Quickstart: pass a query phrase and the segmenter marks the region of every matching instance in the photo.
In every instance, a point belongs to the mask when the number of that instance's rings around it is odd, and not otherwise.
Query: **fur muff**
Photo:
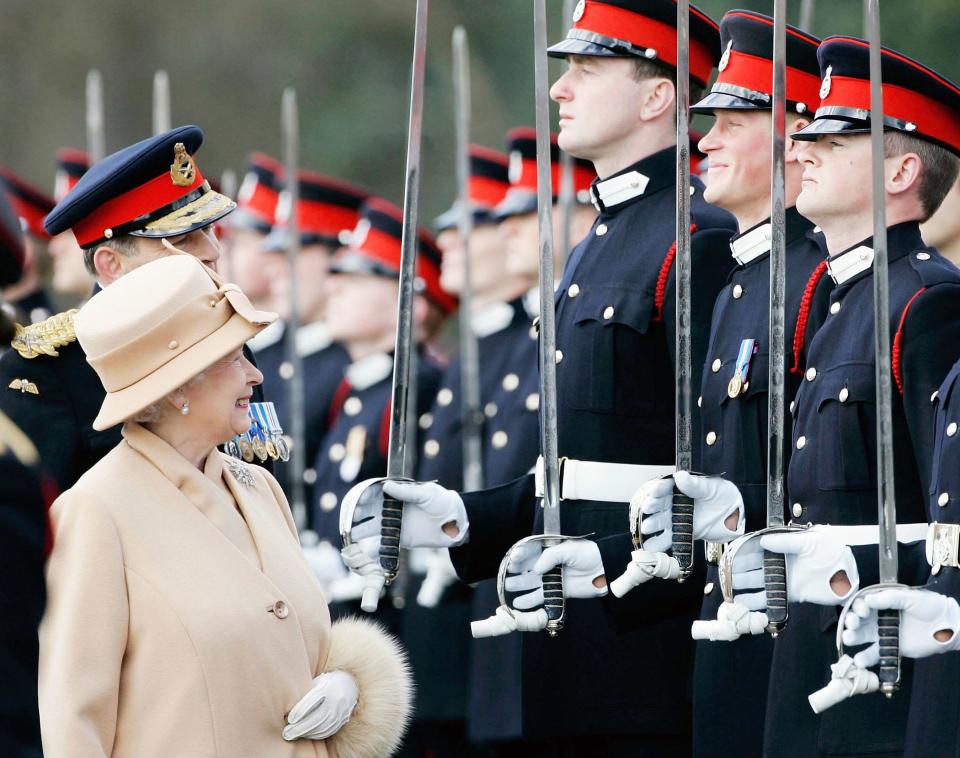
[[[359,698],[350,721],[327,742],[339,758],[383,758],[393,754],[399,747],[410,721],[413,706],[414,684],[406,653],[394,637],[386,633],[380,625],[357,618],[344,618],[333,624],[326,671],[341,670],[352,675],[358,684]]]

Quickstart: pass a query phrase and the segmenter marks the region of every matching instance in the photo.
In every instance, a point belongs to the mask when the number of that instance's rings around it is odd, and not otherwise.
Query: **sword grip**
[[[784,554],[767,551],[763,553],[764,584],[767,600],[767,608],[766,613],[768,621],[766,629],[771,636],[776,637],[786,624],[788,614],[787,603],[786,568]]]
[[[563,587],[562,568],[558,566],[544,573],[542,582],[544,597],[544,606],[547,616],[547,625],[546,630],[552,638],[564,627],[565,603]]]
[[[900,620],[900,611],[891,609],[878,610],[878,643],[880,659],[879,676],[881,692],[890,698],[898,690],[900,682],[900,649],[899,642]]]
[[[678,581],[682,583],[690,576],[693,564],[693,516],[694,500],[674,486],[671,517],[672,525],[672,554],[679,564],[680,572]]]
[[[397,575],[399,568],[400,538],[402,525],[403,509],[402,502],[384,494],[382,507],[381,536],[379,554],[379,562],[385,577],[385,582],[388,586]]]

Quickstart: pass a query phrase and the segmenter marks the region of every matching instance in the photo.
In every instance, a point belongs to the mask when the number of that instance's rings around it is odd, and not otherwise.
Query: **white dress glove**
[[[725,602],[720,605],[716,620],[697,620],[693,622],[691,629],[691,635],[694,640],[724,641],[728,642],[733,641],[744,635],[758,635],[765,631],[768,621],[767,615],[762,612],[752,611],[738,601]]]
[[[636,533],[636,523],[640,519],[640,532],[644,536],[643,549],[649,552],[667,552],[672,545],[672,529],[671,516],[674,484],[683,493],[694,499],[694,539],[725,543],[743,534],[745,521],[743,499],[736,485],[720,477],[700,475],[678,470],[673,476],[648,481],[634,494],[630,504],[630,524],[632,533]],[[734,513],[738,514],[736,529],[730,530],[725,525],[725,521]]]
[[[667,553],[642,550],[636,550],[631,553],[632,559],[622,575],[610,583],[610,590],[614,596],[619,598],[624,596],[633,589],[653,578],[668,579],[676,579],[680,574],[680,569],[678,561]]]
[[[513,551],[507,571],[514,575],[506,577],[505,589],[512,593],[530,591],[514,599],[512,606],[520,610],[527,610],[544,605],[543,583],[543,574],[558,566],[562,567],[564,597],[577,599],[603,597],[608,591],[605,582],[600,588],[594,584],[594,580],[605,575],[599,547],[588,539],[571,539],[545,549],[540,542],[528,542]]]
[[[960,627],[960,606],[955,599],[929,590],[913,588],[892,588],[872,592],[856,599],[845,617],[844,645],[855,646],[870,643],[870,647],[856,654],[853,659],[858,666],[865,668],[875,665],[879,662],[877,611],[881,609],[895,609],[900,611],[900,653],[914,659],[957,650],[960,646],[958,631]],[[950,638],[941,642],[933,635],[939,631],[946,631],[951,634]]]
[[[338,732],[350,719],[359,697],[359,691],[356,681],[349,673],[342,671],[331,671],[320,675],[313,680],[313,686],[307,693],[291,710],[287,717],[287,725],[282,732],[283,738],[288,741],[303,739],[324,740]]]
[[[789,602],[804,602],[822,605],[840,605],[858,589],[859,576],[853,553],[849,547],[832,534],[829,526],[815,526],[803,532],[766,535],[760,538],[760,547],[765,550],[784,554],[786,558],[787,582],[787,596]],[[841,597],[834,592],[830,585],[830,579],[839,572],[845,572],[851,586],[850,590]],[[762,564],[759,573],[759,587],[763,587]]]
[[[446,589],[458,581],[458,576],[450,558],[449,551],[444,549],[431,549],[425,557],[426,561],[426,571],[417,596],[417,604],[422,607],[432,608],[438,605]]]
[[[303,552],[308,564],[322,585],[326,587],[335,581],[348,575],[347,569],[337,549],[329,542],[325,540],[317,542],[314,546],[303,545]]]
[[[330,602],[341,602],[361,599],[361,608],[369,613],[376,610],[379,598],[385,585],[385,577],[380,567],[378,554],[379,546],[379,535],[355,542],[340,551],[343,563],[350,569],[349,575],[331,583],[329,590]]]
[[[433,482],[407,482],[385,481],[382,488],[383,493],[403,502],[404,506],[401,534],[401,548],[423,547],[449,548],[466,543],[469,526],[465,507],[458,493],[444,488]],[[354,514],[353,540],[380,536],[382,508],[378,487],[368,487],[358,502]],[[452,522],[459,528],[456,537],[449,537],[443,530],[443,526]]]

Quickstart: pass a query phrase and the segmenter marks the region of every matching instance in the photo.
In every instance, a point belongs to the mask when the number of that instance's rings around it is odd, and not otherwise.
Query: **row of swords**
[[[844,616],[858,597],[898,585],[892,427],[892,402],[886,222],[883,183],[883,101],[880,54],[880,1],[863,0],[865,36],[870,44],[871,133],[874,246],[874,314],[880,583],[860,590],[847,601],[838,624],[837,651],[842,656]],[[540,438],[544,472],[542,534],[531,537],[549,547],[570,538],[562,534],[557,418],[556,349],[548,61],[546,0],[533,0],[540,316],[539,332]],[[730,544],[723,559],[730,562],[743,545],[766,534],[799,531],[808,527],[786,524],[784,512],[785,210],[786,46],[787,0],[774,0],[774,28],[771,143],[771,249],[770,253],[767,526]],[[409,421],[417,413],[412,404],[416,357],[413,312],[415,294],[428,0],[417,0],[408,117],[398,309],[386,479],[409,480],[414,468],[415,445]],[[691,260],[690,188],[689,0],[677,0],[676,303],[676,470],[692,469]],[[471,107],[469,51],[465,29],[457,26],[452,37],[459,237],[465,249],[465,278],[460,304],[464,489],[475,490],[483,487],[478,345],[469,316],[472,311],[469,244],[473,219],[468,190]],[[295,343],[299,314],[295,265],[300,239],[295,212],[288,221],[290,321],[286,336],[287,356],[294,368],[290,382],[291,500],[298,525],[305,524],[304,471],[303,377]],[[788,604],[784,555],[765,551],[763,564],[769,634],[776,636],[786,626]],[[879,611],[880,691],[891,697],[900,683],[899,611]],[[379,564],[386,586],[401,573],[402,503],[384,497]],[[298,197],[299,121],[296,91],[288,87],[282,98],[282,126],[287,193],[294,208]],[[690,576],[694,561],[692,500],[675,489],[672,508],[673,554],[680,566],[680,583]],[[87,79],[87,145],[92,163],[104,156],[102,79],[98,71],[91,71]],[[555,637],[566,623],[562,568],[557,567],[543,576],[546,633]],[[571,249],[570,220],[573,201],[573,157],[563,153],[558,200],[562,215],[560,248],[566,253]],[[170,129],[169,79],[161,70],[154,78],[153,132]],[[814,14],[814,0],[801,0],[799,26],[809,29]],[[498,585],[501,606],[511,613],[502,582],[515,545],[502,561]],[[350,513],[340,514],[345,543],[349,541]],[[573,0],[564,0],[564,20],[572,17]],[[376,599],[367,597],[364,609],[376,609]],[[725,597],[732,600],[732,588],[724,588]]]

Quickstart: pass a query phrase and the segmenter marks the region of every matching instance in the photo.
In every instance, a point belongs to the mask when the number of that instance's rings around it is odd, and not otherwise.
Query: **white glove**
[[[593,598],[605,596],[608,592],[605,581],[602,587],[595,586],[594,580],[605,575],[599,547],[588,539],[570,539],[543,550],[540,542],[528,542],[513,550],[507,571],[513,574],[505,579],[505,590],[513,593],[533,590],[516,598],[512,604],[515,609],[526,610],[544,605],[543,583],[543,574],[558,566],[562,567],[564,598]]]
[[[313,686],[301,700],[296,704],[287,716],[287,725],[282,732],[284,740],[291,741],[304,738],[318,740],[327,739],[340,730],[350,719],[358,700],[359,694],[357,683],[349,673],[342,671],[331,671],[320,675],[313,680]]]
[[[752,539],[744,544],[737,552],[732,568],[732,580],[736,604],[752,612],[762,612],[766,610],[766,595],[764,589],[763,562],[763,552],[758,539]],[[743,592],[743,590],[757,590],[762,590],[758,592]]]
[[[546,611],[542,608],[532,612],[512,611],[500,605],[493,616],[483,620],[471,622],[471,635],[476,639],[506,635],[515,631],[526,632],[534,632],[541,631],[546,628],[548,620]]]
[[[877,591],[857,598],[845,616],[845,627],[842,638],[845,645],[854,646],[872,643],[869,647],[853,656],[855,663],[864,669],[879,663],[877,611],[881,609],[895,609],[900,611],[900,652],[904,657],[921,658],[941,653],[954,651],[960,648],[960,607],[955,599],[929,590],[914,588],[892,588]],[[939,631],[948,631],[951,635],[949,639],[941,642],[933,635]]]
[[[379,548],[379,536],[367,538],[352,544],[341,550],[341,558],[352,573],[332,583],[329,589],[331,601],[347,601],[362,598],[361,606],[364,611],[371,612],[376,610],[379,598],[385,584],[385,578],[380,566],[377,552]]]
[[[631,553],[632,559],[622,575],[610,583],[610,590],[615,597],[621,598],[636,587],[654,578],[667,579],[676,579],[680,574],[680,569],[678,561],[665,553],[642,550],[636,550]]]
[[[745,521],[743,499],[736,485],[720,477],[699,475],[684,471],[678,471],[671,477],[649,480],[634,494],[630,504],[630,524],[632,533],[636,533],[636,523],[639,518],[644,550],[652,552],[667,552],[672,545],[672,531],[671,516],[674,484],[683,493],[694,499],[694,539],[725,543],[743,534]],[[724,522],[734,513],[738,514],[737,524],[734,530],[727,529]]]
[[[768,622],[767,614],[761,612],[751,611],[738,601],[722,603],[718,610],[717,618],[713,620],[695,620],[691,628],[691,637],[696,640],[721,641],[733,641],[744,635],[758,635],[764,632]]]
[[[855,695],[876,692],[879,688],[879,677],[875,673],[857,666],[853,658],[844,654],[837,663],[831,665],[832,677],[829,683],[824,687],[808,696],[808,700],[814,712],[818,714],[839,703]]]
[[[326,586],[338,579],[345,577],[348,572],[338,550],[329,542],[325,540],[311,546],[303,546],[303,552],[308,564],[322,585]]]
[[[469,524],[465,507],[458,493],[444,488],[433,482],[409,482],[385,481],[382,487],[383,493],[403,502],[404,506],[401,534],[401,548],[421,547],[449,548],[463,544],[467,539]],[[378,496],[379,488],[371,486],[364,493],[356,505],[352,535],[355,540],[380,536],[382,509],[382,499]],[[443,525],[454,523],[459,531],[455,537],[448,536],[443,530]]]
[[[859,575],[851,549],[831,533],[829,526],[815,526],[802,532],[765,535],[759,539],[761,549],[784,554],[786,558],[787,582],[787,594],[789,602],[804,602],[822,605],[840,605],[858,589]],[[845,572],[851,586],[850,591],[839,597],[830,586],[830,579],[839,572]],[[759,586],[763,587],[761,566]]]
[[[447,549],[430,550],[426,560],[426,572],[417,595],[417,604],[422,607],[431,608],[436,607],[440,601],[446,588],[459,581],[456,571],[452,563]]]

